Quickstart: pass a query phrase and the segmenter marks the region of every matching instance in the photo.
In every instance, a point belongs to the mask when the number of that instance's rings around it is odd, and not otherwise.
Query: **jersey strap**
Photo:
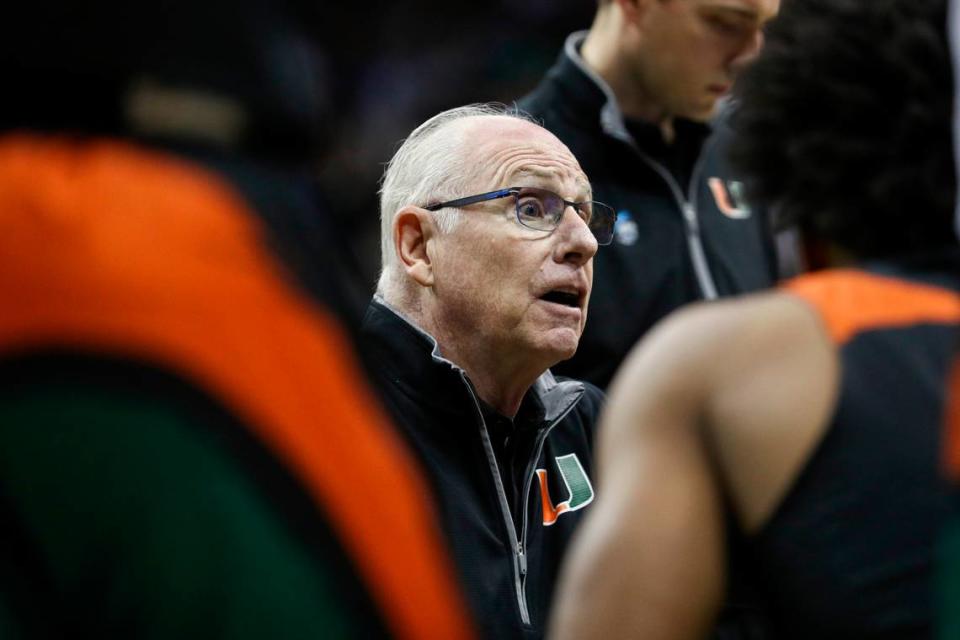
[[[836,269],[805,274],[789,281],[782,287],[788,292],[804,300],[818,311],[832,341],[841,346],[863,331],[913,326],[920,324],[950,324],[960,322],[960,298],[955,291],[939,287],[852,269]]]

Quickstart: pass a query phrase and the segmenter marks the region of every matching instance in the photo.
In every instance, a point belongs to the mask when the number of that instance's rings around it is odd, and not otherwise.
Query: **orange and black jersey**
[[[841,371],[837,402],[831,422],[789,491],[761,532],[745,541],[749,567],[766,597],[778,638],[931,638],[934,617],[933,576],[936,537],[948,514],[948,495],[941,475],[940,446],[947,374],[960,322],[960,261],[955,253],[930,258],[873,264],[860,269],[826,271],[802,276],[785,287],[815,308],[839,354]]]
[[[112,140],[11,134],[0,138],[0,449],[0,626],[33,638],[96,634],[121,637],[471,637],[470,628],[420,475],[370,394],[336,315],[335,276],[306,266],[306,252],[271,251],[299,225],[309,224],[310,209],[290,200],[287,184],[253,164],[227,159],[202,163]]]

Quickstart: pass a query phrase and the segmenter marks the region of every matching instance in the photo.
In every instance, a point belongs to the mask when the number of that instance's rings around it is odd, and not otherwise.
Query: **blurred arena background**
[[[327,152],[317,169],[323,193],[353,246],[356,280],[353,284],[364,299],[372,293],[379,266],[379,212],[377,198],[378,181],[384,165],[405,135],[426,118],[445,109],[466,103],[496,101],[510,103],[532,89],[556,58],[568,33],[589,27],[596,8],[595,1],[555,2],[547,0],[501,0],[491,3],[454,3],[435,0],[419,0],[405,3],[365,2],[361,10],[337,2],[323,33],[326,84],[330,89],[326,118]],[[351,25],[346,29],[329,29],[330,25]]]

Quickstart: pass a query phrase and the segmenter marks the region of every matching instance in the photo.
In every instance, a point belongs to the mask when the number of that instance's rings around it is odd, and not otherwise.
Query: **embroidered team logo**
[[[546,469],[536,469],[539,480],[543,509],[543,526],[553,525],[562,514],[578,510],[586,506],[594,500],[594,491],[591,484],[576,454],[569,454],[555,458],[556,466],[566,487],[569,498],[555,506],[549,492]]]
[[[730,181],[726,182],[716,177],[712,177],[707,181],[718,209],[725,215],[732,219],[745,219],[750,217],[752,212],[749,206],[743,203],[743,183],[738,181]]]

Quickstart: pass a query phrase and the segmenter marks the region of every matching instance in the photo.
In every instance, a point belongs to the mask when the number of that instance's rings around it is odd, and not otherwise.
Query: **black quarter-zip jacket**
[[[450,546],[469,603],[484,638],[542,638],[560,562],[572,534],[593,501],[593,430],[604,394],[591,384],[557,378],[546,371],[524,397],[518,415],[512,420],[498,414],[480,400],[464,371],[442,356],[436,341],[375,297],[368,308],[361,331],[362,348],[384,402],[408,444],[417,455],[431,483],[443,529]],[[385,544],[389,544],[389,532],[384,532]]]
[[[660,319],[685,303],[767,288],[775,282],[776,260],[766,211],[749,207],[742,199],[742,184],[728,167],[725,155],[733,134],[723,117],[709,127],[681,119],[676,122],[677,141],[670,149],[654,137],[659,133],[654,125],[626,122],[608,85],[585,65],[578,52],[587,32],[577,32],[568,37],[564,51],[537,88],[518,102],[518,106],[534,116],[570,148],[591,181],[594,198],[613,207],[619,213],[613,244],[601,248],[594,259],[594,284],[590,302],[590,317],[575,357],[555,367],[556,372],[606,387],[630,348]]]

